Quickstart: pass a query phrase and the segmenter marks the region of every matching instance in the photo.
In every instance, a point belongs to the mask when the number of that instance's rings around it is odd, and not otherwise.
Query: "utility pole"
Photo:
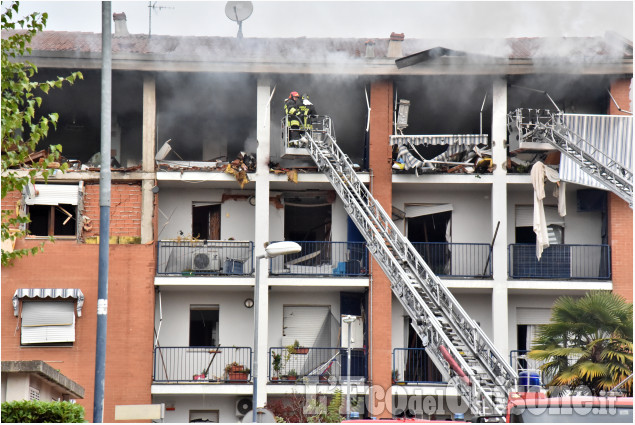
[[[111,12],[111,1],[102,1],[102,55],[101,78],[101,134],[100,195],[100,211],[98,285],[97,316],[94,397],[93,422],[99,423],[103,421],[106,357],[106,351],[108,296],[109,242],[110,207],[111,189],[111,172],[110,168],[111,158],[112,61]]]

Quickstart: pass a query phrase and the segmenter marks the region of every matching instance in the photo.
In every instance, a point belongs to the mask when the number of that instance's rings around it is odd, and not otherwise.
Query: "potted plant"
[[[288,373],[288,379],[289,381],[293,381],[297,380],[298,375],[295,369],[291,369]]]
[[[396,370],[392,370],[392,383],[394,384],[398,382],[399,380],[399,372]]]
[[[307,354],[309,350],[309,348],[303,347],[301,347],[298,340],[295,340],[293,344],[286,347],[290,355],[291,354]]]
[[[244,366],[239,364],[238,363],[234,361],[226,366],[225,371],[228,373],[239,372],[243,370],[244,368]]]
[[[206,378],[205,369],[203,369],[201,373],[193,375],[193,380],[205,380]]]
[[[282,355],[279,353],[274,353],[272,356],[273,360],[272,361],[272,366],[275,373],[275,376],[271,378],[273,379],[271,380],[278,380],[279,378],[279,374],[282,367]]]

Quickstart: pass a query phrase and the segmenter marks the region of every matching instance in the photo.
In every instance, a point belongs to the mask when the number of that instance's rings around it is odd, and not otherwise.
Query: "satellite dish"
[[[233,21],[237,22],[239,26],[237,37],[241,38],[243,37],[242,30],[242,22],[251,16],[253,9],[253,5],[251,1],[228,1],[225,8],[225,13],[228,18]]]

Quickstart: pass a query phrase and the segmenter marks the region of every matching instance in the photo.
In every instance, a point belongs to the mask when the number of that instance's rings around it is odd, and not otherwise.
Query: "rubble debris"
[[[254,172],[256,165],[256,159],[254,155],[245,153],[246,152],[240,152],[236,159],[227,165],[225,169],[225,173],[231,174],[235,176],[236,180],[240,183],[242,189],[250,180],[248,179],[247,172]]]

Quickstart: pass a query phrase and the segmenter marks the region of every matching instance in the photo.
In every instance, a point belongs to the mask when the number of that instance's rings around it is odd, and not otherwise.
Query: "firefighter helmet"
[[[289,98],[291,98],[300,97],[298,93],[299,92],[293,91],[292,91],[289,96]]]

